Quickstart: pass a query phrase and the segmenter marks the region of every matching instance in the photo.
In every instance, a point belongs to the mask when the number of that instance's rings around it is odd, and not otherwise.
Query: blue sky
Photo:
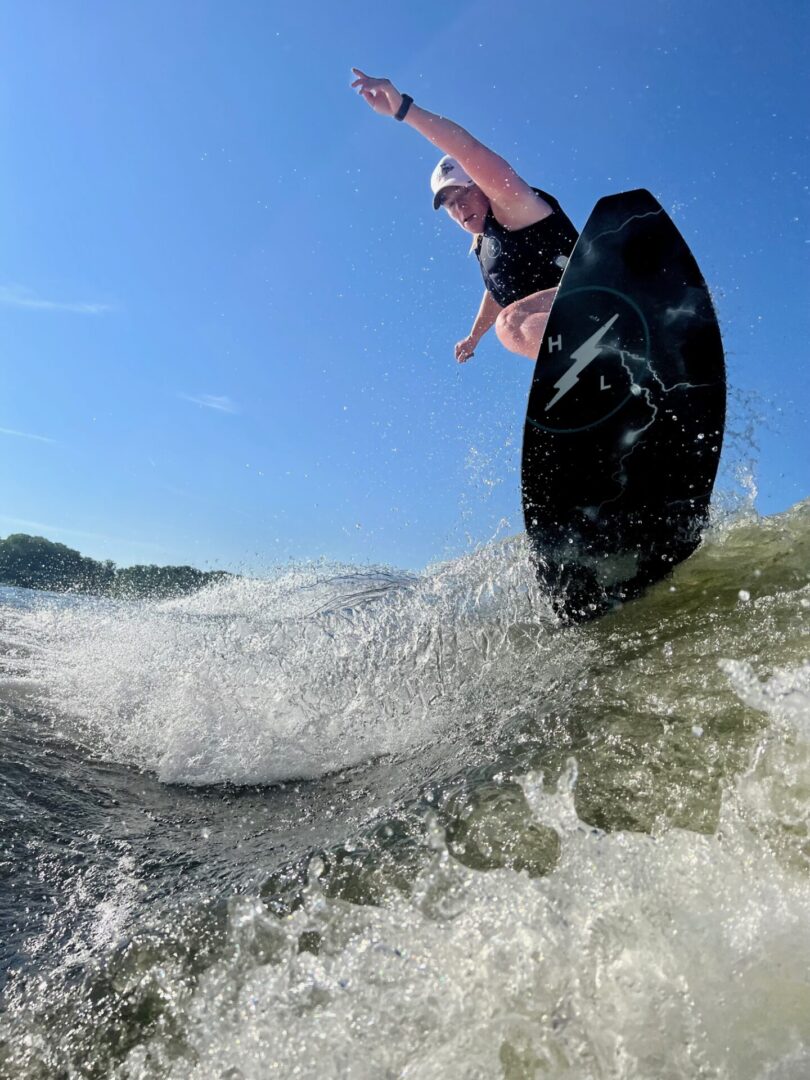
[[[601,194],[644,185],[659,197],[689,241],[717,298],[739,426],[754,420],[760,511],[774,513],[810,494],[808,224],[808,6],[804,0],[779,0],[755,17],[730,0],[652,0],[412,4],[225,2],[31,2],[6,3],[0,12],[0,120],[4,158],[0,207],[0,534],[35,531],[101,558],[259,570],[294,559],[322,557],[416,568],[521,527],[518,461],[531,364],[504,351],[491,332],[468,365],[456,365],[452,346],[467,334],[481,296],[480,278],[464,233],[431,207],[428,179],[439,153],[408,127],[378,117],[349,89],[351,65],[388,77],[425,107],[452,117],[509,159],[529,182],[554,192],[579,227]],[[747,457],[746,439],[730,440],[728,465]]]

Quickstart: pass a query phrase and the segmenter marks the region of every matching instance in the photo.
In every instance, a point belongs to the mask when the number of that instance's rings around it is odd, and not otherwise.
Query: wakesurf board
[[[726,393],[724,356],[718,323],[707,285],[686,242],[666,212],[647,190],[634,190],[600,199],[569,258],[541,342],[528,404],[522,451],[522,493],[524,517],[540,581],[549,591],[555,610],[564,620],[576,622],[594,618],[636,596],[696,550],[705,526],[723,439]]]

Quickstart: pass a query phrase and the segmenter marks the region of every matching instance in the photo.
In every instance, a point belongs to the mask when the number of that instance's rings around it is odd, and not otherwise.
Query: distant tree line
[[[42,537],[23,534],[12,534],[0,540],[0,584],[33,589],[101,595],[120,598],[146,598],[161,599],[191,593],[206,585],[233,576],[223,571],[202,571],[190,566],[137,565],[119,569],[112,560],[99,561],[82,555],[78,551]]]

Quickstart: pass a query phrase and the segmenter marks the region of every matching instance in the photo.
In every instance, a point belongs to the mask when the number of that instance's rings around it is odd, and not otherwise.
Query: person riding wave
[[[569,255],[577,239],[578,232],[553,196],[526,183],[507,161],[454,122],[420,107],[385,78],[371,77],[353,67],[356,78],[352,85],[377,114],[405,122],[445,153],[430,176],[434,210],[442,206],[454,222],[474,237],[473,244],[486,289],[469,335],[455,345],[455,358],[461,363],[473,356],[479,340],[494,325],[499,342],[508,350],[536,361],[551,306]]]

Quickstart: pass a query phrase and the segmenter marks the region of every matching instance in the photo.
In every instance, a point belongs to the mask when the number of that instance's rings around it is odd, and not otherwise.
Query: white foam
[[[782,857],[805,869],[810,869],[810,802],[807,795],[810,790],[810,661],[797,666],[777,669],[767,678],[759,679],[751,662],[726,660],[719,662],[736,692],[745,703],[767,715],[770,721],[757,743],[750,767],[736,779],[735,812],[755,830],[761,841]]]
[[[255,900],[236,898],[231,903],[227,955],[204,974],[190,997],[177,1001],[186,1046],[179,1058],[158,1037],[138,1047],[125,1062],[126,1077],[206,1078],[211,1076],[394,1077],[445,1080],[546,1075],[554,1077],[689,1080],[697,1076],[801,1080],[810,1068],[810,882],[762,848],[741,823],[716,838],[675,830],[657,838],[627,833],[605,835],[572,817],[571,790],[540,795],[541,822],[558,821],[562,848],[557,870],[538,880],[506,869],[482,874],[459,865],[441,845],[415,884],[411,897],[392,900],[382,907],[361,907],[325,898],[312,874],[305,907],[279,923]],[[300,935],[316,933],[322,941],[317,955],[299,949]]]
[[[245,784],[314,777],[383,755],[406,752],[471,719],[482,685],[502,685],[514,676],[516,623],[536,631],[529,647],[541,650],[543,620],[550,621],[524,552],[504,543],[412,579],[382,572],[320,566],[292,568],[269,581],[233,580],[184,599],[156,605],[93,603],[48,606],[19,616],[40,651],[31,664],[61,724],[69,717],[78,736],[107,756],[154,770],[164,781],[198,784],[228,781]]]

